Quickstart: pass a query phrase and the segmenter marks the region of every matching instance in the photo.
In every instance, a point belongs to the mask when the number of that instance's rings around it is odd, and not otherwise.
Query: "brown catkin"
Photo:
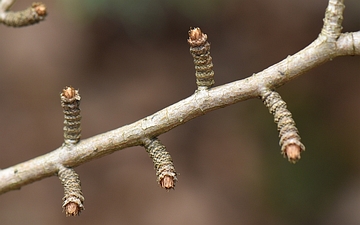
[[[32,4],[32,6],[22,11],[14,12],[10,11],[6,12],[6,16],[5,17],[2,21],[5,25],[13,27],[19,27],[31,25],[35,24],[45,19],[45,18],[47,14],[46,7],[43,3],[37,2]]]
[[[79,177],[75,170],[71,168],[62,167],[58,172],[58,176],[64,188],[63,206],[62,204],[62,206],[66,214],[66,216],[77,216],[83,209],[84,211],[83,201],[84,203],[84,198],[81,189],[81,185]]]
[[[177,180],[176,173],[171,156],[170,155],[166,150],[166,148],[162,143],[161,145],[160,141],[156,138],[152,139],[146,139],[144,142],[144,146],[150,157],[153,161],[155,172],[156,170],[157,181],[160,185],[162,188],[169,189],[173,189]]]
[[[189,32],[189,37],[188,42],[190,46],[190,52],[194,59],[196,82],[199,89],[203,88],[207,89],[213,86],[215,82],[214,79],[214,75],[212,59],[210,55],[210,44],[207,40],[207,35],[201,32],[200,28],[192,28]]]
[[[305,146],[301,143],[299,134],[298,130],[295,125],[295,121],[293,120],[291,112],[287,108],[285,101],[283,101],[280,95],[276,91],[265,90],[262,94],[262,99],[266,107],[269,109],[270,113],[274,115],[274,121],[277,125],[280,139],[279,143],[281,147],[281,151],[284,156],[288,158],[289,161],[294,163],[300,159],[300,152],[305,150]]]
[[[80,103],[81,98],[78,91],[79,90],[76,90],[72,87],[66,87],[62,92],[60,95],[61,99],[61,105],[63,109],[64,117],[64,143],[67,144],[75,144],[80,141],[81,133],[81,126]]]

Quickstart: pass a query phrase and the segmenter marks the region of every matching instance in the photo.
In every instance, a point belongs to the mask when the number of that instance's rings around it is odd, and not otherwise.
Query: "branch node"
[[[189,32],[189,37],[188,42],[190,45],[190,52],[194,58],[196,81],[199,90],[207,89],[213,86],[215,82],[214,79],[214,73],[213,69],[212,58],[210,55],[210,44],[207,40],[207,35],[201,32],[200,28],[191,28]]]
[[[167,189],[167,190],[172,189],[174,189],[175,185],[177,181],[176,173],[172,159],[169,153],[169,152],[166,151],[166,147],[156,138],[151,139],[147,138],[143,141],[143,145],[148,153],[150,157],[153,161],[155,172],[156,170],[157,181],[161,187]]]
[[[287,108],[285,101],[282,100],[280,95],[276,92],[265,89],[261,94],[262,100],[267,108],[269,109],[270,113],[274,115],[274,121],[277,125],[279,133],[281,150],[282,154],[287,157],[290,162],[294,163],[300,159],[300,153],[305,150],[305,146],[300,142],[300,137],[291,113]]]

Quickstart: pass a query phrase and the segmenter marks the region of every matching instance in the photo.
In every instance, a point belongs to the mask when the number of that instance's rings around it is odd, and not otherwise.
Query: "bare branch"
[[[0,3],[0,12],[2,13],[8,10],[15,2],[15,0],[1,0]]]
[[[49,153],[0,171],[0,194],[8,191],[18,189],[25,185],[44,178],[55,175],[58,171],[60,165],[72,168],[92,160],[131,146],[142,145],[145,138],[154,138],[174,128],[211,111],[252,98],[259,98],[263,89],[273,90],[281,86],[313,68],[318,66],[338,56],[353,55],[360,55],[360,31],[352,33],[340,34],[343,9],[343,1],[330,0],[324,21],[324,26],[318,38],[308,46],[299,52],[264,70],[245,79],[208,89],[196,91],[193,95],[136,122],[102,134],[83,140],[76,144],[69,146],[65,145]]]
[[[321,34],[329,39],[329,41],[335,41],[339,36],[341,34],[342,26],[341,26],[343,18],[343,13],[345,6],[343,3],[343,0],[329,0],[329,3],[325,13],[324,24],[323,28],[322,29]]]

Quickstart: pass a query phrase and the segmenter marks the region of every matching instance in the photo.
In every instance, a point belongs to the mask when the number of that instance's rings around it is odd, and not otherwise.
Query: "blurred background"
[[[167,192],[157,185],[152,163],[144,149],[139,147],[129,148],[90,162],[76,168],[81,178],[86,210],[78,217],[67,219],[61,209],[63,190],[57,177],[48,178],[0,196],[0,219],[2,225],[14,224],[61,225],[82,224],[171,225],[266,224],[360,224],[360,138],[360,75],[360,57],[349,57],[336,58],[278,89],[293,115],[306,148],[299,163],[293,165],[281,156],[278,135],[273,118],[259,99],[250,100],[206,114],[159,137],[172,156],[180,176],[175,190]],[[213,59],[216,85],[220,85],[247,77],[299,51],[318,37],[328,0],[290,0],[286,1],[234,0],[126,0],[63,0],[59,1],[45,1],[49,14],[45,21],[36,25],[18,29],[0,26],[0,116],[1,151],[0,168],[6,168],[54,150],[62,144],[63,117],[59,95],[63,87],[71,85],[80,90],[81,97],[83,139],[136,121],[193,94],[196,88],[193,63],[187,42],[187,33],[190,27],[199,26],[208,35]],[[360,1],[347,0],[343,24],[344,32],[360,30]],[[31,0],[18,0],[11,10],[22,10],[31,5]]]

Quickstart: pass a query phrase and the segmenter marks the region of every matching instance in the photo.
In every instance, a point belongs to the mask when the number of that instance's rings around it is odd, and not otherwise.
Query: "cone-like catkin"
[[[67,144],[75,144],[80,141],[81,133],[81,129],[80,125],[81,119],[80,110],[79,105],[80,107],[80,100],[81,98],[78,92],[78,90],[76,90],[72,87],[66,87],[62,92],[60,95],[61,99],[61,104],[63,109],[64,117],[64,143]]]
[[[155,139],[146,139],[144,142],[144,146],[150,157],[153,161],[155,172],[156,170],[157,181],[160,185],[163,188],[168,189],[172,189],[175,187],[175,183],[177,180],[176,173],[171,156],[170,155],[166,150],[166,148],[163,144],[162,145],[158,139],[154,138]]]
[[[286,103],[282,100],[280,95],[276,91],[265,90],[262,94],[262,99],[266,107],[269,109],[270,113],[274,115],[274,121],[277,125],[279,133],[280,141],[279,143],[281,147],[282,154],[287,157],[289,161],[294,163],[300,159],[300,152],[305,150],[305,146],[301,143],[299,134],[294,121],[290,112],[287,108]]]
[[[64,188],[63,206],[62,204],[62,206],[66,214],[66,216],[77,216],[83,209],[84,211],[83,201],[84,203],[84,198],[81,189],[81,185],[79,177],[75,170],[71,168],[62,167],[58,172],[58,176]]]
[[[214,73],[213,69],[212,58],[210,55],[210,44],[207,40],[207,35],[201,32],[200,28],[192,28],[189,32],[189,37],[188,42],[190,45],[190,52],[194,58],[196,81],[198,89],[204,88],[206,89],[211,87],[215,84],[214,77]]]
[[[46,7],[43,3],[37,2],[38,3],[33,3],[32,6],[22,11],[14,12],[10,11],[6,12],[6,16],[5,17],[1,22],[8,26],[17,27],[32,25],[41,21],[44,20],[47,14]]]

